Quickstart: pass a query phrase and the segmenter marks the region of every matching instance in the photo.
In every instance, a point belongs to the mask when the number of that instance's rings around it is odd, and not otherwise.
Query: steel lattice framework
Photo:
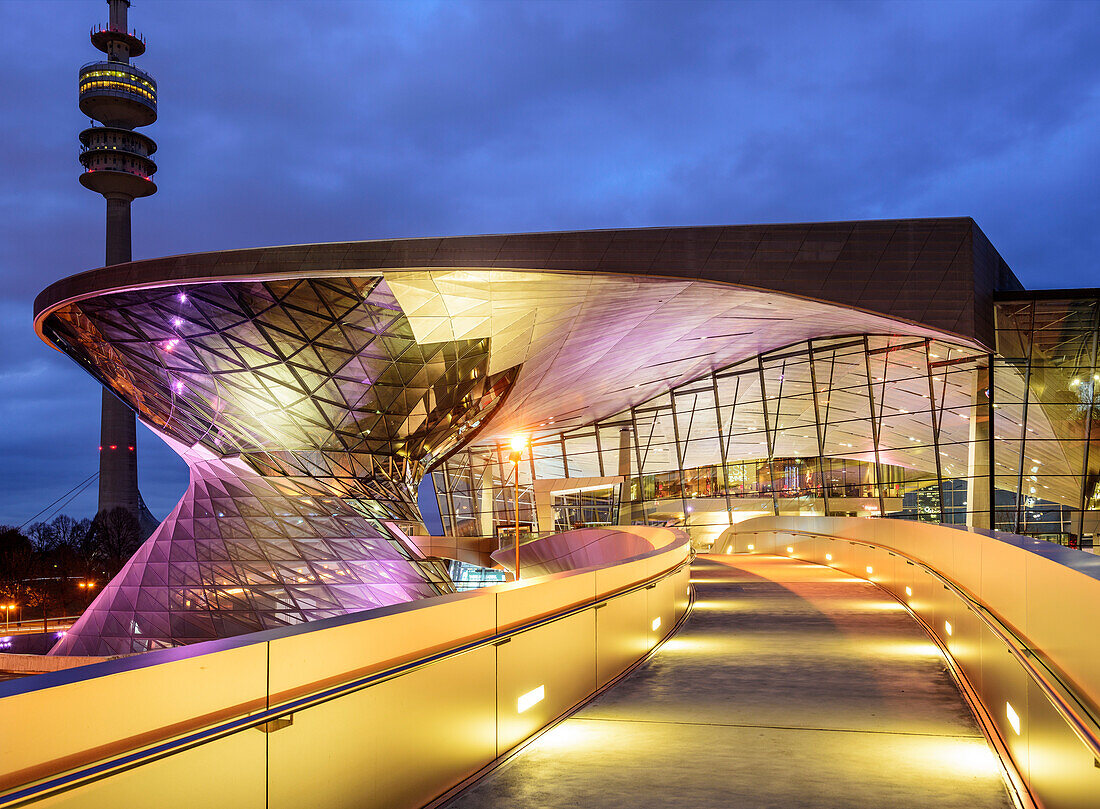
[[[470,435],[506,395],[517,369],[487,375],[489,339],[418,343],[382,277],[206,284],[185,289],[159,288],[106,295],[66,306],[53,321],[54,337],[124,399],[189,462],[192,483],[178,506],[54,650],[61,654],[122,654],[252,631],[438,594],[448,587],[446,576],[415,556],[382,520],[419,520],[414,490],[426,467]]]

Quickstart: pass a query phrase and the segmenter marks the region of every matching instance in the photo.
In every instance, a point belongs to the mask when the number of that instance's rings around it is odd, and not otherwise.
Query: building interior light
[[[867,566],[866,569],[867,574],[869,575],[873,574],[873,569],[871,566]]]
[[[792,555],[794,551],[793,546],[787,546],[786,551]]]
[[[907,586],[905,589],[906,595],[908,597],[912,597],[912,591],[911,587]]]
[[[832,561],[833,558],[830,552],[825,554],[825,559],[828,561]]]
[[[953,635],[953,629],[952,625],[949,621],[945,621],[944,625],[946,633],[949,637]]]
[[[726,553],[728,554],[731,554],[733,550],[732,545],[728,546],[727,547]]]
[[[661,617],[659,616],[654,618],[651,625],[653,631],[657,631],[661,625]]]
[[[1020,719],[1010,702],[1006,702],[1006,716],[1016,735],[1020,735]]]
[[[541,685],[536,688],[520,696],[517,701],[517,713],[523,713],[544,699],[545,691],[544,686]]]
[[[748,544],[747,547],[748,550],[751,551],[755,550],[755,548],[754,544]]]

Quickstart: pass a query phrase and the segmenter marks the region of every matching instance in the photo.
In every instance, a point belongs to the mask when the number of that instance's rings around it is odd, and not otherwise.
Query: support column
[[[494,494],[493,477],[490,464],[482,475],[479,495],[480,501],[478,512],[479,530],[481,536],[492,536],[494,532]]]
[[[629,479],[631,476],[631,429],[626,427],[621,427],[619,433],[618,466],[618,475]]]
[[[945,493],[939,436],[940,432],[942,407],[937,405],[935,395],[933,375],[933,366],[931,358],[931,340],[925,340],[925,367],[928,390],[929,412],[931,424],[937,483],[939,520],[940,524],[945,524],[945,517],[944,498]],[[946,391],[946,382],[942,387]]]
[[[139,502],[136,451],[136,418],[134,413],[108,389],[103,388],[101,403],[100,464],[98,512],[109,511],[120,506],[127,509],[140,521],[142,516]],[[105,259],[106,266],[129,262],[131,258],[131,197],[107,196]]]
[[[874,493],[879,505],[879,517],[885,517],[885,506],[881,476],[880,434],[881,422],[881,411],[877,410],[873,387],[873,379],[870,364],[870,347],[868,335],[863,335],[863,351],[865,366],[869,412],[874,454]],[[884,362],[883,379],[886,380],[887,370],[887,362]]]
[[[485,485],[483,482],[481,493],[481,508],[477,513],[478,518],[480,518],[481,532],[481,536],[493,536],[493,489],[492,485]]]
[[[107,388],[103,388],[101,399],[101,430],[99,492],[98,511],[108,511],[122,506],[140,520],[137,476],[136,447],[136,425],[134,413]]]
[[[628,504],[624,510],[624,504],[631,503],[630,497],[631,479],[631,442],[632,430],[628,427],[620,427],[617,466],[617,473],[623,479],[620,484],[618,518],[616,522],[621,524],[623,519],[628,518],[632,511],[632,507]]]
[[[807,354],[809,365],[812,395],[813,401],[818,455],[817,459],[818,477],[821,493],[823,512],[824,517],[829,515],[828,489],[828,483],[826,479],[824,425],[819,399],[818,381],[816,375],[813,340],[808,340],[807,345]]]
[[[128,263],[132,260],[131,233],[131,206],[132,198],[125,196],[117,196],[113,195],[107,197],[105,252],[105,266],[110,266],[116,264]]]
[[[966,526],[978,528],[992,528],[990,517],[992,507],[990,476],[990,450],[991,428],[989,391],[991,382],[989,365],[980,365],[973,370],[968,455],[967,484],[967,507]]]
[[[728,525],[732,527],[733,523],[732,514],[732,506],[729,493],[727,447],[722,422],[720,400],[716,374],[712,371],[711,376],[713,396],[721,463],[721,484],[726,507]]]

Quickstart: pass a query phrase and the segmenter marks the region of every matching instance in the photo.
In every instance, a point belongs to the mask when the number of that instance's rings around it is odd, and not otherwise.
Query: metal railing
[[[54,630],[67,629],[81,616],[75,615],[55,618],[31,618],[8,622],[0,623],[0,633],[48,632]]]
[[[78,806],[111,805],[116,782],[126,794],[164,794],[170,782],[171,805],[307,803],[312,806],[345,806],[351,793],[365,805],[419,807],[476,773],[621,674],[667,636],[686,612],[689,592],[687,540],[615,564],[400,605],[289,628],[141,655],[0,684],[0,807],[43,801]],[[146,766],[167,760],[169,771],[206,771],[209,761],[231,762],[232,784],[217,778],[172,779],[163,766]],[[337,772],[311,778],[319,750],[327,757],[355,759]],[[400,774],[387,788],[361,789],[362,769],[375,767],[380,780]],[[49,721],[75,708],[81,712],[80,726]],[[2,731],[34,725],[30,739]],[[245,733],[253,728],[268,734],[266,741]]]
[[[1066,609],[1072,604],[1072,615],[1088,615],[1100,607],[1100,566],[1092,556],[1043,541],[992,532],[893,520],[764,517],[744,521],[718,540],[715,550],[775,554],[828,566],[876,584],[894,595],[924,626],[945,654],[965,693],[972,695],[987,733],[1004,758],[1016,765],[1013,779],[1037,805],[1092,808],[1100,791],[1100,715],[1095,698],[1100,692],[1100,673],[1093,664],[1100,652],[1100,639],[1084,628],[1078,633]]]

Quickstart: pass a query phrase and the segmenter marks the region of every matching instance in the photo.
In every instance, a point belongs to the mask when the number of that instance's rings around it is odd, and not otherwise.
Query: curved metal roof
[[[472,268],[586,272],[713,281],[819,300],[903,320],[992,345],[992,293],[1023,288],[971,218],[949,218],[824,223],[657,228],[381,240],[245,249],[158,258],[91,270],[51,284],[35,301],[36,328],[45,314],[64,302],[113,290],[216,279],[269,278],[306,275],[319,276],[402,269]]]
[[[35,303],[35,329],[45,338],[45,319],[80,301],[107,296],[124,304],[128,292],[200,285],[298,279],[384,277],[420,344],[490,338],[489,375],[520,365],[521,369],[508,401],[492,419],[492,434],[531,429],[553,417],[560,427],[583,424],[630,406],[657,392],[738,360],[808,338],[859,332],[936,337],[970,345],[992,345],[992,291],[1020,286],[970,218],[789,225],[668,228],[385,240],[235,250],[146,260],[92,270],[55,283],[41,293]]]

